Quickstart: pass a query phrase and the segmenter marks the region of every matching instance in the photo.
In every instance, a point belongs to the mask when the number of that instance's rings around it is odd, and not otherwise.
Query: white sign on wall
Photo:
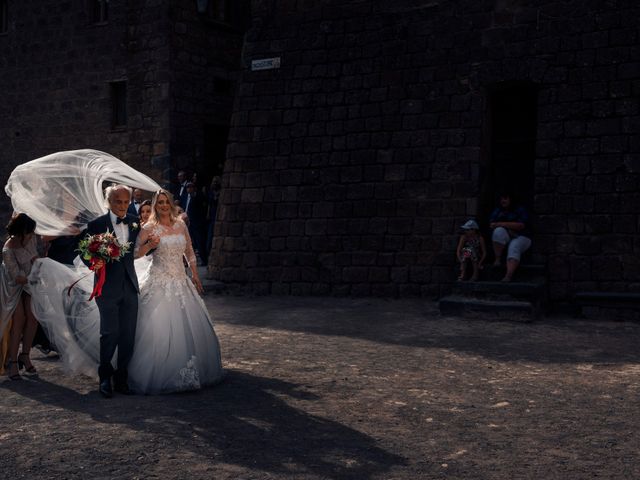
[[[251,71],[263,70],[267,70],[280,68],[281,61],[280,57],[271,58],[252,60],[251,65]]]

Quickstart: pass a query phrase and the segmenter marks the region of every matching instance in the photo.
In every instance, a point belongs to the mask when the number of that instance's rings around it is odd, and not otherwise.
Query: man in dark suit
[[[205,229],[206,207],[204,203],[205,199],[198,192],[195,184],[191,182],[187,182],[187,190],[188,194],[184,209],[189,221],[188,228],[194,250],[197,250],[203,265],[206,265],[208,260],[208,253],[206,250],[206,234]]]
[[[180,170],[177,175],[178,183],[173,189],[172,193],[173,193],[175,199],[179,200],[181,208],[186,211],[186,206],[188,194],[187,189],[187,184],[189,183],[187,179],[187,175],[184,170]]]
[[[120,260],[107,263],[101,260],[95,265],[96,271],[102,268],[106,268],[106,279],[100,296],[95,298],[100,314],[100,363],[98,371],[100,380],[99,391],[104,397],[111,398],[114,389],[121,394],[132,394],[127,382],[128,374],[128,364],[132,356],[136,331],[139,287],[134,265],[133,249],[139,230],[136,217],[127,214],[131,196],[130,189],[122,185],[108,187],[107,198],[109,209],[108,213],[90,222],[87,227],[87,235],[94,235],[109,231],[114,233],[121,245],[130,242],[132,247]],[[113,370],[111,361],[117,348],[118,352],[117,370]]]
[[[134,216],[139,217],[139,210],[143,200],[143,191],[137,188],[133,190],[133,197],[131,202],[128,208],[127,213]]]

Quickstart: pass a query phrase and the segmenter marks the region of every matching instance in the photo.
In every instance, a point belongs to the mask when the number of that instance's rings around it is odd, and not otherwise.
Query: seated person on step
[[[492,236],[493,248],[495,257],[494,266],[500,266],[503,252],[507,246],[507,256],[506,273],[501,281],[510,282],[520,262],[521,255],[531,247],[531,240],[528,225],[529,219],[528,215],[524,207],[520,206],[515,207],[512,199],[512,195],[508,193],[501,193],[498,198],[498,204],[491,214],[489,219],[490,227],[493,231]]]

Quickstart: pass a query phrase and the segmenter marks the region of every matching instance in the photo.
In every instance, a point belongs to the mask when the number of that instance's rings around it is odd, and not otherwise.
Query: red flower
[[[116,245],[111,245],[108,250],[111,258],[113,258],[118,259],[120,255],[120,248]]]
[[[88,247],[89,252],[93,253],[97,253],[99,250],[101,246],[101,243],[98,241],[94,241],[90,243]]]

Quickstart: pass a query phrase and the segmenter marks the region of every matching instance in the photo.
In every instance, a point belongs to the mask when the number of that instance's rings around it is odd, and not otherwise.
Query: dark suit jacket
[[[132,224],[138,222],[137,216],[127,215],[129,222],[128,226],[129,230],[129,241],[131,245],[130,251],[118,261],[115,261],[106,263],[106,280],[102,292],[102,297],[107,297],[116,295],[118,290],[122,288],[122,284],[128,280],[133,286],[138,293],[139,289],[138,281],[134,266],[134,259],[133,252],[137,236],[139,232],[140,228],[133,228]],[[89,223],[87,227],[87,234],[91,235],[108,232],[106,231],[114,232],[114,226],[111,221],[110,214],[108,213]],[[83,259],[84,263],[89,265],[89,262]]]
[[[189,226],[199,227],[205,223],[206,213],[206,207],[204,203],[203,198],[197,193],[188,203],[188,207],[185,211],[189,219]],[[185,202],[186,205],[186,199]]]
[[[185,210],[186,202],[188,195],[186,185],[183,189],[181,184],[175,184],[173,188],[172,194],[174,195],[174,199],[178,199],[181,207]],[[180,192],[182,188],[182,194],[181,196]],[[186,181],[185,184],[187,183]]]
[[[79,241],[85,236],[85,231],[75,236],[63,236],[53,239],[50,243],[47,253],[47,257],[64,264],[72,265],[78,253],[77,250]]]
[[[137,211],[133,202],[131,202],[128,208],[127,213],[127,214],[135,216],[137,219],[139,216],[139,215]]]

